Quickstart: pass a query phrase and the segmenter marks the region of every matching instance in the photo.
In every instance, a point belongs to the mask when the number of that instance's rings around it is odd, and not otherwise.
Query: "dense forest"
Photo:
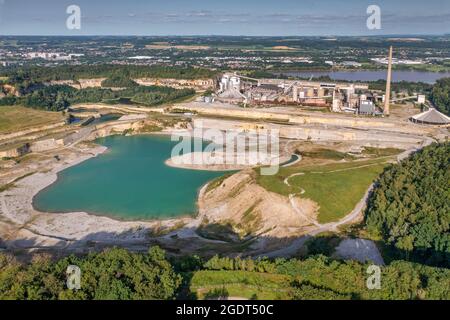
[[[191,89],[176,89],[168,87],[154,86],[135,86],[116,91],[110,89],[100,88],[87,88],[79,90],[69,86],[63,85],[53,85],[51,86],[44,86],[36,87],[29,93],[21,97],[7,97],[0,100],[0,105],[22,105],[28,107],[53,111],[61,111],[65,109],[70,105],[80,103],[98,103],[102,102],[112,104],[120,102],[128,103],[135,103],[147,106],[155,106],[163,103],[172,102],[182,98],[186,98],[195,94],[195,90]]]
[[[174,297],[181,282],[181,277],[175,273],[169,262],[165,259],[164,252],[157,247],[152,247],[147,254],[136,254],[123,250],[112,250],[97,254],[91,254],[84,258],[78,258],[74,256],[53,262],[47,256],[36,256],[29,265],[23,265],[10,256],[0,254],[0,299],[169,299]],[[73,291],[66,288],[66,270],[69,265],[77,265],[82,271],[82,289]]]
[[[102,87],[119,88],[125,88],[138,86],[138,84],[130,78],[122,76],[113,76],[102,81],[101,85]]]
[[[437,81],[432,90],[430,97],[431,100],[438,110],[450,116],[450,78],[444,78]]]
[[[391,87],[392,91],[396,92],[407,91],[409,95],[413,95],[415,93],[429,94],[431,92],[433,85],[421,82],[413,82],[401,81],[399,82],[392,82]],[[369,90],[376,90],[385,91],[386,87],[386,80],[379,80],[377,81],[369,82]]]
[[[189,89],[177,90],[169,87],[151,86],[140,86],[131,78],[148,77],[186,79],[207,78],[213,76],[214,72],[204,69],[195,68],[127,66],[119,65],[67,66],[67,65],[55,67],[35,67],[7,69],[3,74],[8,77],[8,84],[15,87],[20,96],[8,95],[0,100],[0,105],[23,105],[29,107],[55,111],[63,110],[72,104],[81,103],[96,103],[103,102],[110,103],[125,102],[141,104],[147,106],[153,106],[168,102],[172,102],[195,94],[195,90]],[[79,90],[66,85],[47,85],[50,80],[76,80],[82,78],[98,78],[107,77],[102,83],[102,88],[87,88]],[[106,88],[122,88],[115,91]]]
[[[216,72],[206,69],[189,67],[185,68],[173,66],[146,66],[124,65],[100,64],[98,65],[65,65],[50,67],[35,66],[24,68],[19,67],[17,68],[5,69],[1,72],[0,76],[8,77],[8,82],[17,84],[25,81],[42,82],[47,82],[53,80],[72,80],[96,78],[124,77],[129,78],[163,78],[186,79],[191,79],[210,78],[216,75]]]
[[[367,266],[353,261],[340,261],[320,256],[311,257],[304,260],[292,259],[278,259],[274,260],[260,259],[221,258],[216,256],[207,261],[195,256],[167,259],[163,250],[158,247],[151,247],[147,253],[132,253],[124,249],[109,249],[99,253],[92,253],[83,257],[70,256],[56,261],[45,255],[38,255],[28,264],[20,263],[8,254],[0,253],[0,299],[162,299],[197,298],[194,286],[220,286],[221,290],[209,295],[226,294],[227,286],[239,282],[242,287],[261,288],[277,291],[275,285],[282,285],[290,299],[450,299],[449,283],[450,270],[424,266],[410,262],[398,261],[381,268],[382,287],[377,290],[369,290],[366,285],[367,273]],[[77,290],[69,290],[66,286],[66,270],[69,265],[77,265],[81,270],[81,288]]]
[[[369,201],[366,217],[367,228],[372,235],[382,237],[385,242],[397,249],[396,253],[399,258],[408,259],[434,265],[449,266],[450,256],[450,142],[439,144],[435,144],[424,149],[398,164],[393,165],[382,174]]]

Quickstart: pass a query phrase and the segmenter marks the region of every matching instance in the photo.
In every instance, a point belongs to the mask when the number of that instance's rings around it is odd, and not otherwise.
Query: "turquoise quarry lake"
[[[38,210],[48,212],[86,212],[125,220],[148,219],[160,219],[195,214],[197,210],[197,198],[199,190],[204,184],[213,179],[224,174],[224,172],[218,172],[180,169],[167,166],[164,162],[169,158],[173,147],[178,142],[172,142],[168,136],[160,136],[142,135],[129,137],[119,136],[112,136],[96,140],[100,144],[105,146],[109,149],[104,153],[60,172],[56,182],[40,192],[33,198],[33,205]]]

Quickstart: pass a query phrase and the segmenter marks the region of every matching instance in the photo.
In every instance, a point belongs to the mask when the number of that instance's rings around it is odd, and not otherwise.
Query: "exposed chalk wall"
[[[107,78],[97,78],[95,79],[79,79],[78,82],[80,85],[81,89],[92,87],[101,87],[101,83]]]
[[[179,89],[180,88],[193,88],[199,90],[203,90],[214,87],[214,79],[175,79],[153,78],[138,78],[133,80],[140,85],[148,86],[155,85],[163,86],[167,86]]]
[[[127,122],[123,123],[116,121],[117,122],[105,124],[97,126],[95,131],[94,131],[89,135],[87,139],[90,140],[94,140],[98,138],[108,136],[112,134],[121,133],[125,132],[127,130],[138,130],[144,126],[144,122],[143,121],[133,122]]]
[[[373,129],[369,130],[360,130],[348,128],[340,128],[323,126],[299,125],[295,126],[270,124],[264,123],[250,123],[243,121],[222,120],[203,118],[193,119],[193,124],[194,128],[202,128],[207,129],[211,128],[223,130],[247,130],[275,129],[279,130],[280,137],[283,138],[316,141],[357,141],[374,145],[382,144],[388,146],[401,146],[421,143],[425,138],[420,136],[404,134]]]
[[[93,109],[97,110],[100,109],[104,109],[115,110],[119,112],[132,113],[139,113],[141,114],[147,112],[155,112],[162,113],[164,112],[164,108],[156,107],[134,107],[123,105],[113,105],[88,103],[89,104],[79,104],[71,106],[72,109],[79,109],[77,108],[86,109]]]
[[[5,140],[13,139],[22,136],[30,134],[41,131],[49,130],[64,126],[66,122],[60,122],[55,124],[42,126],[25,130],[19,131],[13,133],[5,134],[0,135],[0,141]]]
[[[259,120],[267,120],[280,121],[288,123],[305,125],[312,124],[328,126],[333,126],[353,128],[364,129],[378,129],[399,132],[414,133],[418,131],[422,132],[426,130],[409,124],[387,119],[365,118],[349,117],[333,115],[300,115],[295,113],[271,111],[256,109],[248,109],[235,107],[231,106],[227,107],[220,107],[220,104],[210,104],[188,103],[177,106],[178,107],[205,115],[219,117],[230,117],[245,118]]]
[[[12,158],[21,156],[29,152],[30,152],[29,145],[28,143],[23,145],[9,149],[1,151],[0,152],[0,158]]]
[[[47,139],[35,142],[33,142],[30,146],[30,151],[33,152],[41,152],[61,147],[62,145],[61,140],[57,140],[53,138],[49,139]]]

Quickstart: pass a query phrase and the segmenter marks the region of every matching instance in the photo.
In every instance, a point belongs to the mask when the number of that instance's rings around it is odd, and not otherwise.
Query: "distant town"
[[[449,36],[429,36],[421,38],[357,37],[330,38],[324,37],[301,38],[295,37],[210,37],[204,36],[195,38],[165,37],[80,37],[75,41],[70,38],[2,37],[0,43],[0,64],[4,66],[21,65],[46,65],[100,63],[139,65],[170,65],[243,70],[301,70],[382,69],[387,62],[383,41],[391,42],[397,49],[393,64],[399,68],[409,70],[450,71],[450,48],[441,45],[449,40]]]

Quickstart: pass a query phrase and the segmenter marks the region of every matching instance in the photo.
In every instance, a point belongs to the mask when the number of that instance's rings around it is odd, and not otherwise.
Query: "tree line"
[[[430,95],[430,99],[438,110],[450,116],[450,78],[442,78],[444,79],[439,79],[433,87]]]
[[[139,86],[136,82],[129,78],[124,76],[114,76],[106,79],[102,81],[101,85],[102,87],[113,88],[125,88]]]
[[[292,299],[450,299],[450,271],[446,269],[426,266],[404,261],[397,261],[381,268],[382,287],[378,290],[369,290],[366,285],[367,265],[352,261],[340,261],[321,256],[313,256],[304,260],[294,259],[246,259],[221,257],[217,256],[205,261],[197,256],[187,256],[167,259],[163,250],[156,246],[150,248],[147,253],[135,253],[122,249],[114,248],[80,257],[72,255],[55,261],[46,255],[37,254],[30,263],[20,263],[11,255],[0,252],[0,299],[89,299],[116,299],[120,300],[137,299],[177,299],[195,296],[195,292],[185,293],[194,274],[198,282],[205,283],[217,282],[216,274],[225,288],[228,283],[236,283],[236,273],[244,273],[250,276],[257,276],[263,274],[283,275],[293,293]],[[81,270],[81,289],[71,290],[66,287],[66,273],[68,265],[77,265]],[[257,285],[265,285],[264,281]],[[243,279],[242,286],[246,283]]]
[[[381,237],[386,243],[394,248],[393,254],[398,258],[409,259],[433,265],[449,266],[450,256],[450,190],[449,186],[450,176],[450,142],[430,145],[399,164],[392,165],[381,175],[369,200],[365,218],[368,230],[374,237]]]
[[[70,105],[81,103],[117,103],[121,101],[132,103],[137,103],[146,106],[154,106],[165,103],[175,101],[179,99],[191,96],[196,93],[194,89],[176,89],[168,87],[156,86],[132,86],[118,91],[104,88],[94,88],[76,89],[70,86],[64,85],[54,85],[48,86],[42,85],[33,89],[30,93],[20,97],[10,96],[0,99],[0,105],[22,105],[28,107],[52,111],[60,111],[64,110]]]
[[[136,78],[162,78],[185,79],[197,79],[210,78],[215,76],[216,72],[208,69],[189,67],[167,66],[147,66],[125,65],[102,64],[96,65],[62,65],[50,67],[35,66],[25,67],[14,67],[4,69],[0,74],[0,76],[8,77],[8,82],[16,84],[26,81],[43,82],[48,82],[54,80],[73,80],[95,78],[111,78],[115,77]]]

